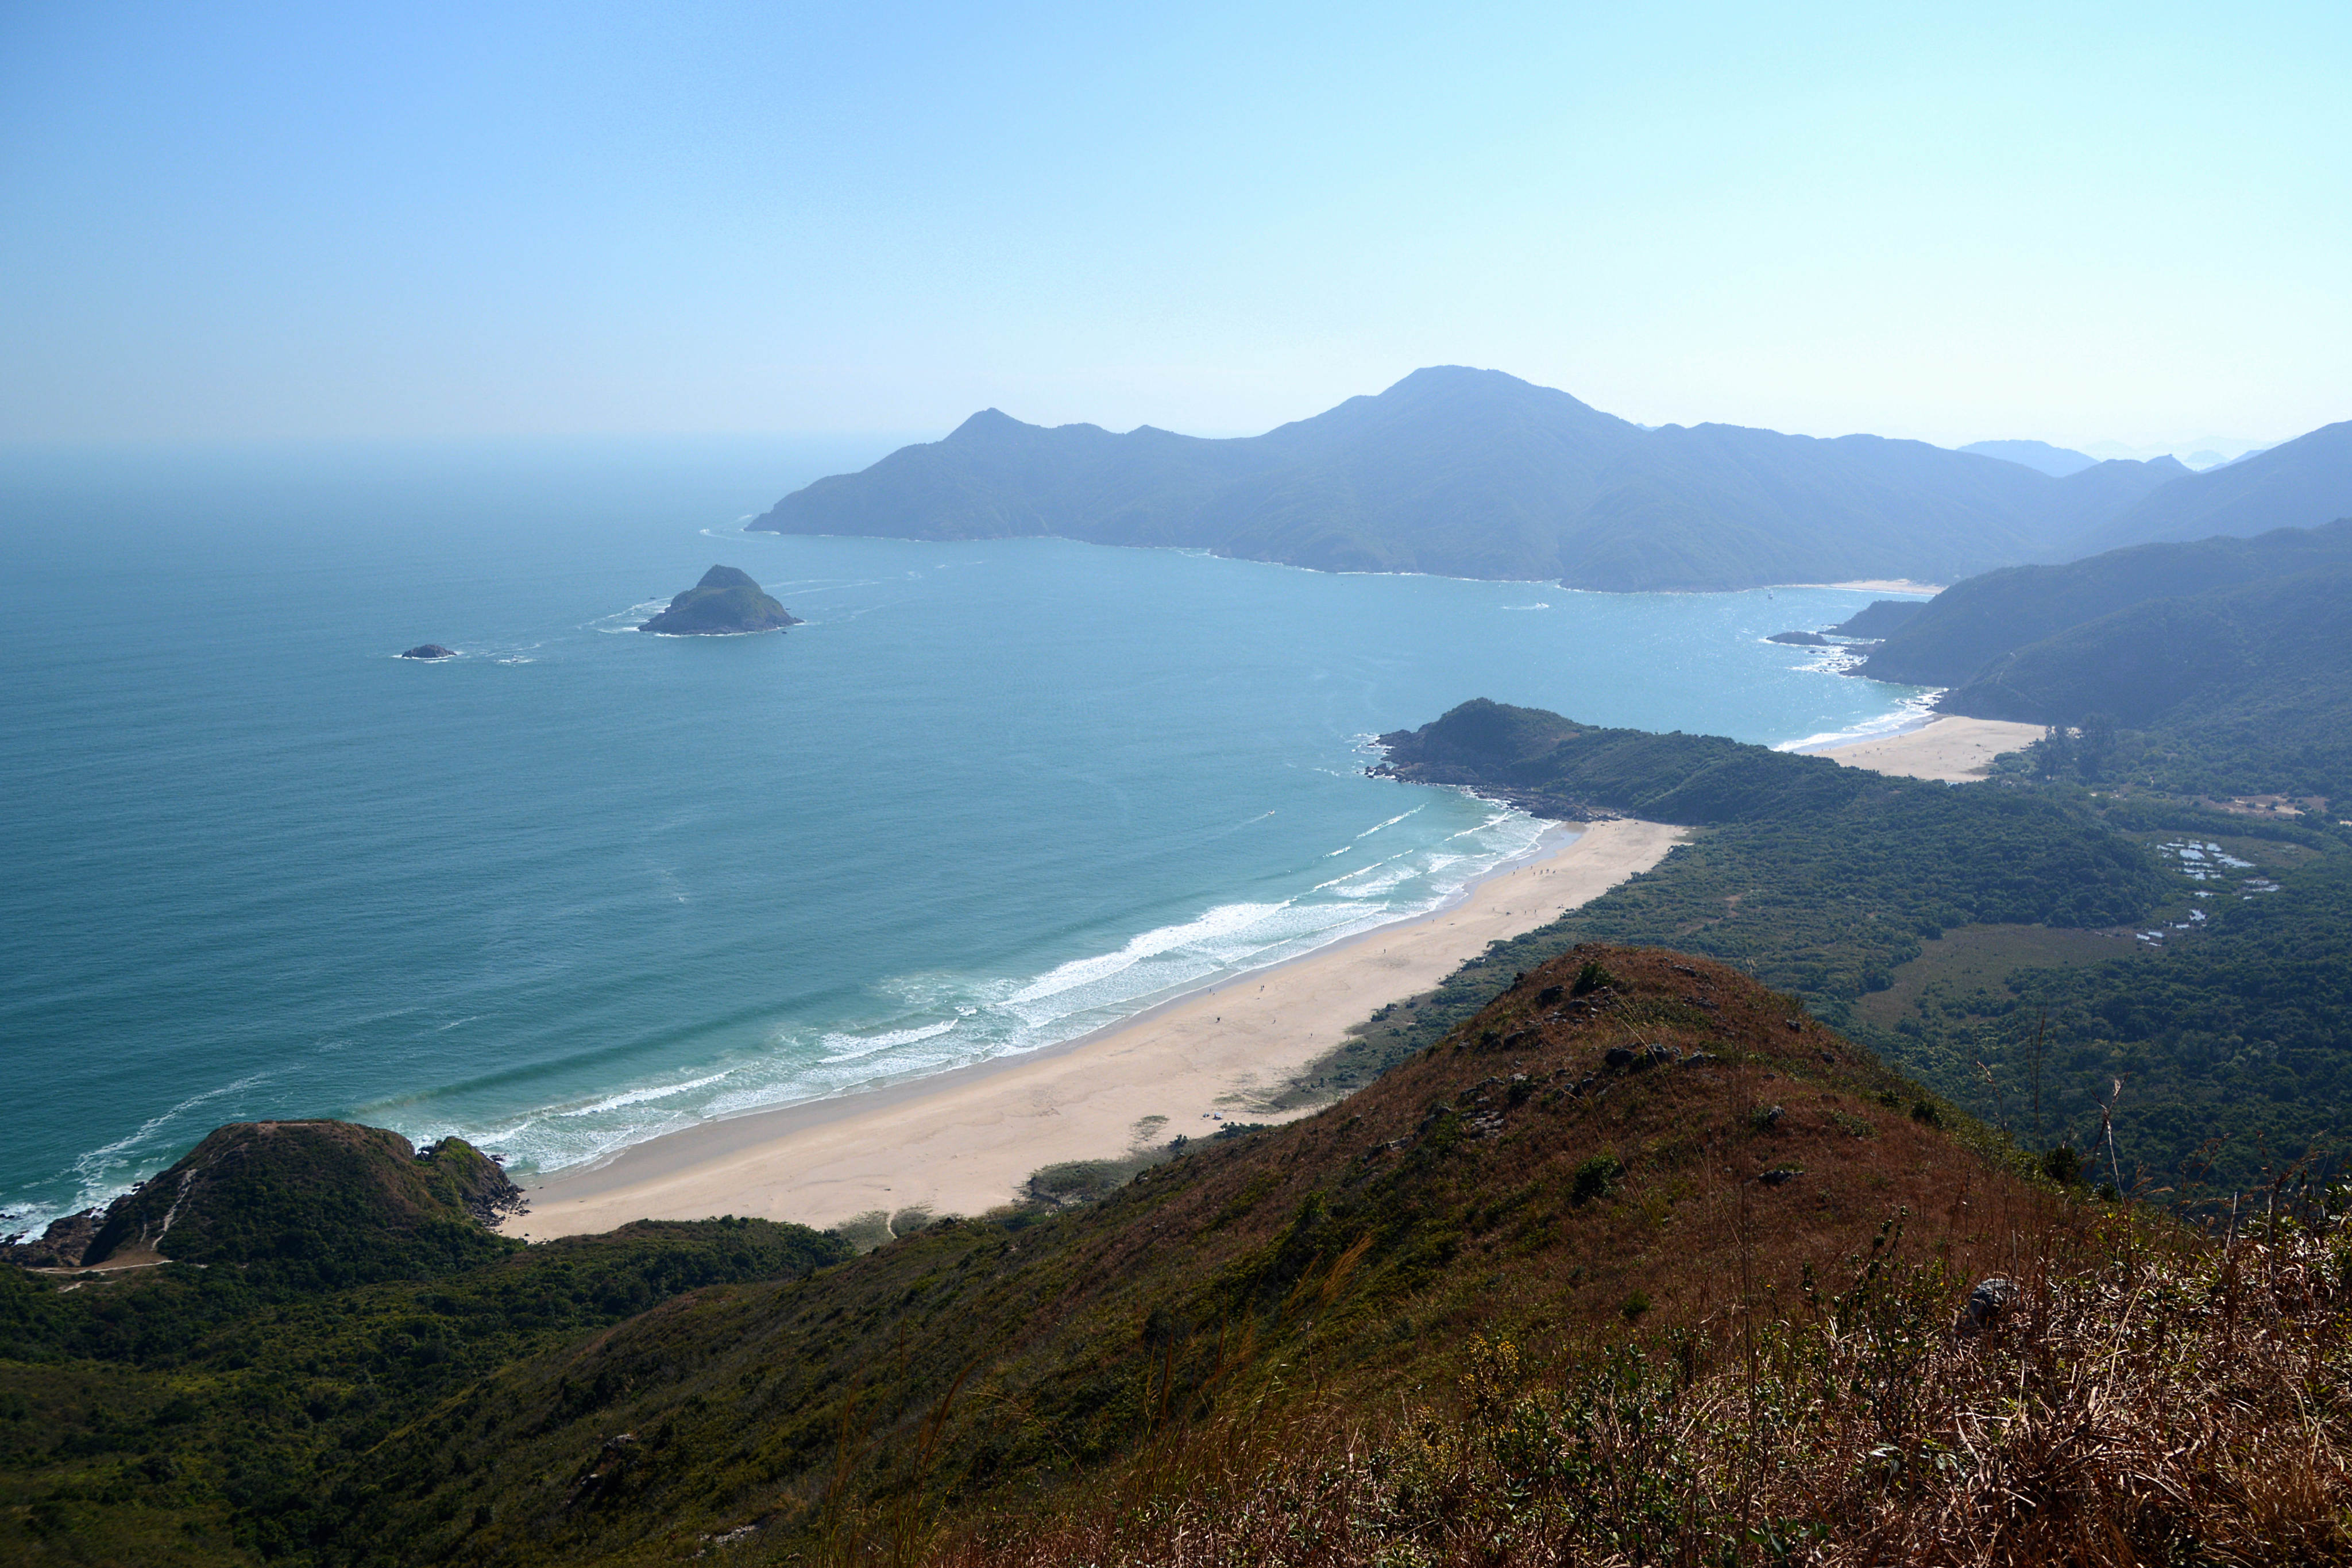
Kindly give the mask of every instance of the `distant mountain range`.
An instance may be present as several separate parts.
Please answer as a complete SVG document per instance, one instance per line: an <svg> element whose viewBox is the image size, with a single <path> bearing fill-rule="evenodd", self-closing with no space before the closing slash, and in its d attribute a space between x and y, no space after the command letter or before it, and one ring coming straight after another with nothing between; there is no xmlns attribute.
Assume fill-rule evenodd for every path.
<svg viewBox="0 0 2352 1568"><path fill-rule="evenodd" d="M2352 513L2352 420L2322 426L2295 439L2147 492L2108 522L2082 537L2082 553L2146 542L2197 540L2214 535L2250 536L2280 527L2310 528Z"/></svg>
<svg viewBox="0 0 2352 1568"><path fill-rule="evenodd" d="M992 409L973 416L942 441L904 447L860 473L825 478L787 497L750 526L781 532L953 539L1055 535L1107 543L1183 546L1327 570L1398 572L1528 580L1601 590L1696 590L1871 578L1951 581L2003 563L2074 554L2074 541L2187 473L2175 461L2097 463L2061 479L2008 460L1866 435L1822 439L1723 425L1645 428L1495 370L1438 367L1261 436L1217 441L1144 427L1119 436L1090 425L1032 426Z"/></svg>
<svg viewBox="0 0 2352 1568"><path fill-rule="evenodd" d="M1984 443L1967 452L1864 435L1822 439L1724 425L1646 428L1496 371L1450 366L1420 369L1388 389L1256 437L1204 440L1146 426L1120 435L1085 424L1042 428L986 409L939 442L903 447L860 473L828 477L786 497L749 526L772 531L947 540L1051 535L1115 544L1181 546L1330 571L1413 572L1619 591L1729 589L1775 584L1891 578L1949 582L2011 563L2060 560L2179 530L2240 531L2352 510L2352 442L2337 426L2211 474L2196 477L2174 459L2098 461L2040 443ZM2263 518L2283 504L2296 515Z"/></svg>
<svg viewBox="0 0 2352 1568"><path fill-rule="evenodd" d="M2085 454L2037 440L1984 440L1963 446L1957 450L2019 463L2055 478L2063 478L2095 465L2101 460Z"/></svg>

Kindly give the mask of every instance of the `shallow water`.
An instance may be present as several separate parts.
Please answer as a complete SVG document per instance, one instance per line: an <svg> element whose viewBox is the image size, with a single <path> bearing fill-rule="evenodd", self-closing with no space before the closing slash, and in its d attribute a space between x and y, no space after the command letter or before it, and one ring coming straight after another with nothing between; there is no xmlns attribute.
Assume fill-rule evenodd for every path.
<svg viewBox="0 0 2352 1568"><path fill-rule="evenodd" d="M455 1131L544 1171L701 1118L875 1084L1069 1037L1178 991L1428 907L1533 842L1538 824L1465 796L1365 778L1369 738L1482 694L1595 721L1784 743L1894 722L1913 693L1827 674L1820 653L1760 639L1842 618L1872 595L1822 588L1715 595L1593 595L1540 584L1325 574L1192 554L1024 540L953 545L742 535L740 521L798 481L875 456L854 446L748 441L45 457L11 463L0 497L9 655L0 710L8 900L0 919L0 1050L14 1109L0 1150L0 1201L24 1221L98 1199L168 1163L221 1121L286 1114L357 1117L422 1139ZM628 629L715 561L745 567L809 625L756 638L659 638ZM392 657L425 640L460 651L437 665Z"/></svg>

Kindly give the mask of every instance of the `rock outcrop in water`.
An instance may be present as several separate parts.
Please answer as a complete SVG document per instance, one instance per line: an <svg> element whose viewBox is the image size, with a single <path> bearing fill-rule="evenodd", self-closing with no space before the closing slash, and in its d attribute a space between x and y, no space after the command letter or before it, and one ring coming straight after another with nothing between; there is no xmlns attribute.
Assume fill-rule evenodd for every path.
<svg viewBox="0 0 2352 1568"><path fill-rule="evenodd" d="M802 623L740 569L714 564L695 587L675 596L667 609L642 625L643 631L667 635L731 635L776 629Z"/></svg>
<svg viewBox="0 0 2352 1568"><path fill-rule="evenodd" d="M417 646L404 651L399 657L409 659L425 660L437 660L455 658L455 651L440 645L428 643Z"/></svg>

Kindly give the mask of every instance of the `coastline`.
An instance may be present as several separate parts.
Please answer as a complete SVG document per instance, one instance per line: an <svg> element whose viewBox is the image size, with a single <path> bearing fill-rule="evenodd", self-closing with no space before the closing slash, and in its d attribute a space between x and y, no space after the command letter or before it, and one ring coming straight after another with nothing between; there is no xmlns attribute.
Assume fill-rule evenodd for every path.
<svg viewBox="0 0 2352 1568"><path fill-rule="evenodd" d="M526 1184L530 1212L508 1216L498 1228L528 1240L604 1231L637 1218L695 1219L723 1213L826 1226L881 1209L977 1214L1013 1201L1035 1170L1063 1162L1114 1158L1179 1134L1202 1137L1224 1119L1288 1121L1308 1110L1269 1111L1262 1103L1298 1070L1346 1040L1345 1031L1381 1005L1430 988L1490 943L1543 924L1661 860L1684 830L1628 818L1599 822L1488 874L1440 910L1376 928L1284 963L1174 998L1091 1034L1036 1052L994 1059L880 1089L708 1122L625 1148L607 1160Z"/></svg>

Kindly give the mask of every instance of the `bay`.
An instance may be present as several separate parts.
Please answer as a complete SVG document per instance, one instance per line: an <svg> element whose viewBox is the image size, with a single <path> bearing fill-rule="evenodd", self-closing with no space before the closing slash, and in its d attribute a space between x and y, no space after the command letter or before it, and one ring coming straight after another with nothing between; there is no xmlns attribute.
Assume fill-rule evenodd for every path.
<svg viewBox="0 0 2352 1568"><path fill-rule="evenodd" d="M1919 694L1830 674L1818 653L1762 639L1842 618L1873 595L1826 587L1712 595L1596 595L1537 584L1315 573L1190 553L1026 540L947 544L745 535L740 524L785 489L896 444L739 439L12 455L0 483L0 598L11 627L1 693L0 1052L10 1102L0 1190L10 1229L121 1191L226 1120L329 1114L499 1148L518 1171L557 1169L698 1119L891 1081L1069 1037L1179 991L1429 907L1534 842L1538 825L1482 801L1364 777L1371 737L1482 695L1607 723L1710 731L1776 745L1898 722ZM631 628L715 562L746 568L809 625L761 637L663 639ZM394 657L428 640L460 652L432 665Z"/></svg>

